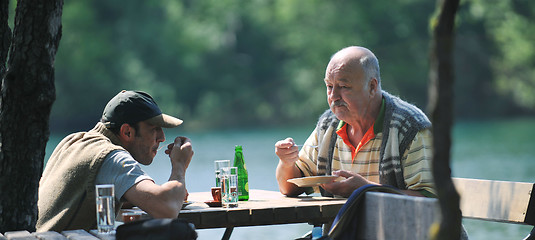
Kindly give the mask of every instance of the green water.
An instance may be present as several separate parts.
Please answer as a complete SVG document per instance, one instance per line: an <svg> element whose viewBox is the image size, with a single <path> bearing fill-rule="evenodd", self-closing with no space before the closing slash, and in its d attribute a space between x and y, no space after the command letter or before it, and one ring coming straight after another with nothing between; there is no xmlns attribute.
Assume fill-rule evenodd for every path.
<svg viewBox="0 0 535 240"><path fill-rule="evenodd" d="M512 120L481 121L457 123L454 128L453 136L452 161L452 175L458 177L531 182L535 181L535 119L516 119ZM219 159L233 159L234 145L242 145L246 164L249 174L249 186L253 189L262 189L278 191L277 185L274 174L278 160L274 152L274 143L278 140L288 137L292 137L299 143L303 143L314 126L310 125L301 128L259 129L250 129L189 133L180 132L180 128L176 131L166 132L167 142L173 141L170 136L185 135L192 139L195 154L186 175L187 187L190 192L208 191L213 184L213 161ZM527 235L532 227L521 225L489 222L478 220L464 219L463 223L471 239L497 240L510 239L521 239ZM311 229L309 224L291 224L259 227L244 227L234 229L231 239L295 239ZM170 171L170 164L162 150L156 157L152 165L144 169L159 183L166 182ZM212 230L198 230L199 239L220 239L225 229L214 229ZM62 136L58 135L52 135L47 151L49 155Z"/></svg>
<svg viewBox="0 0 535 240"><path fill-rule="evenodd" d="M512 120L481 122L469 122L458 124L455 128L453 137L454 141L452 163L453 176L461 177L511 181L530 182L535 182L535 119L518 119ZM463 222L472 239L522 239L530 232L533 227L524 225L510 224L464 219Z"/></svg>

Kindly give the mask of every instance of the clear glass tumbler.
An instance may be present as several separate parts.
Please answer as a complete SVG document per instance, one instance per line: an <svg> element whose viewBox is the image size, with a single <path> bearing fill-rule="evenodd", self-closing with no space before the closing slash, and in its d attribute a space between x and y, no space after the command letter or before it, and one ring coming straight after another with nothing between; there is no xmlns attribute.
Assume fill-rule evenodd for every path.
<svg viewBox="0 0 535 240"><path fill-rule="evenodd" d="M222 192L222 202L224 207L230 207L230 208L238 206L238 194L237 189L238 185L237 172L238 172L237 167L222 168L221 180Z"/></svg>
<svg viewBox="0 0 535 240"><path fill-rule="evenodd" d="M101 233L112 233L114 229L115 225L115 221L114 188L114 184L106 184L102 185L95 185L96 193L96 209L98 232Z"/></svg>
<svg viewBox="0 0 535 240"><path fill-rule="evenodd" d="M214 160L215 170L215 177L216 187L221 187L221 181L220 177L222 169L230 167L230 160L216 160L215 162Z"/></svg>

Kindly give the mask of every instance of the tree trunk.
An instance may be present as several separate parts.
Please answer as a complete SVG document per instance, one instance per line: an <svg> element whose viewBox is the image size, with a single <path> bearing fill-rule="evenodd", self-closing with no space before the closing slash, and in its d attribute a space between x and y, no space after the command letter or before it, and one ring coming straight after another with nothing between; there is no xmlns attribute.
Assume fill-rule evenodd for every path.
<svg viewBox="0 0 535 240"><path fill-rule="evenodd" d="M9 0L0 0L0 64L0 79L2 79L6 71L6 67L7 59L9 48L11 41L11 30L8 25L9 4ZM0 107L1 105L1 98L0 100Z"/></svg>
<svg viewBox="0 0 535 240"><path fill-rule="evenodd" d="M7 0L1 0L2 14L0 29L2 44L2 77L0 108L0 190L0 232L19 230L34 231L37 218L37 207L38 185L42 172L46 145L49 135L49 117L51 108L55 98L54 73L54 60L61 36L61 20L63 0L19 0L17 5L12 42L7 41L11 35L7 23ZM7 72L4 68L6 61L6 53L10 45Z"/></svg>
<svg viewBox="0 0 535 240"><path fill-rule="evenodd" d="M451 137L451 129L453 120L453 85L454 81L453 60L454 34L455 16L459 4L459 0L437 0L437 6L439 11L437 16L431 20L433 34L431 47L430 66L430 73L429 106L432 117L433 125L433 173L439 200L442 217L438 231L434 237L436 239L459 239L461 230L461 221L462 217L459 205L460 197L455 189L451 178L450 159Z"/></svg>

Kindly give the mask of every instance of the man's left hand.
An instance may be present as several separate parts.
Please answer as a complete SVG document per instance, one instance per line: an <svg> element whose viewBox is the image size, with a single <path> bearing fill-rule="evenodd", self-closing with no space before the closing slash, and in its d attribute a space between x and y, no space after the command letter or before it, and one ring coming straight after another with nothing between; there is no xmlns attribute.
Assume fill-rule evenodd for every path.
<svg viewBox="0 0 535 240"><path fill-rule="evenodd" d="M345 179L336 182L324 184L320 186L327 191L335 195L346 197L349 197L353 192L353 191L362 186L369 184L374 184L378 185L378 184L370 181L358 174L343 170L334 171L332 175L344 177Z"/></svg>

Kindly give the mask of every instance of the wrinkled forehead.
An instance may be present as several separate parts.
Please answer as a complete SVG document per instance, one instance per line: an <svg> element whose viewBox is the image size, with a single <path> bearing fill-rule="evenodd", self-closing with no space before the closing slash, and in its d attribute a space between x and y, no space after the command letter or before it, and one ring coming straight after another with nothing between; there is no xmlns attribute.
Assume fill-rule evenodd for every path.
<svg viewBox="0 0 535 240"><path fill-rule="evenodd" d="M329 63L326 69L325 76L326 79L330 79L333 78L338 75L346 75L346 74L358 76L363 70L362 67L360 63L360 59L352 57L346 57L344 58L332 58Z"/></svg>

